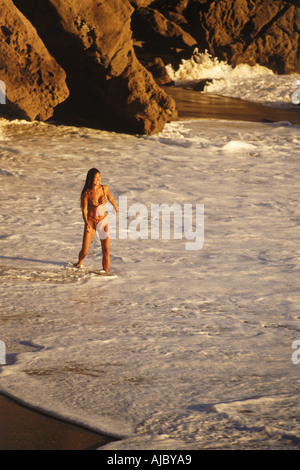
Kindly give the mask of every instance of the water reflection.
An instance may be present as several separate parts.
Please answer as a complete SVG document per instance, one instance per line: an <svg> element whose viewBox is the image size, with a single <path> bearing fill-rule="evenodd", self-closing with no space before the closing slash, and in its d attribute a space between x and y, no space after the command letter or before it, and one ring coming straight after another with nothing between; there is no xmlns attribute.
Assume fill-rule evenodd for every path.
<svg viewBox="0 0 300 470"><path fill-rule="evenodd" d="M20 405L13 400L0 394L0 450L90 450L95 449L114 440L113 438L102 435L42 414Z"/></svg>
<svg viewBox="0 0 300 470"><path fill-rule="evenodd" d="M175 100L177 106L179 119L195 119L197 118L210 119L240 120L258 122L256 121L269 122L288 121L292 124L296 125L300 125L300 114L299 109L292 110L276 108L256 103L245 101L239 99L207 94L187 88L171 86L164 88L167 94Z"/></svg>

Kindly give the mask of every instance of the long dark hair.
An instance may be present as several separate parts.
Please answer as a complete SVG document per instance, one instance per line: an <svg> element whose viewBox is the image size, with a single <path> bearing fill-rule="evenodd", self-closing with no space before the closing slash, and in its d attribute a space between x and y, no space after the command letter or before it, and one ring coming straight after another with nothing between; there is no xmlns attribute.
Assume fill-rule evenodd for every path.
<svg viewBox="0 0 300 470"><path fill-rule="evenodd" d="M94 178L97 173L99 173L101 174L99 170L95 168L91 168L87 173L85 184L83 188L81 193L80 200L81 208L83 208L83 203L84 195L88 189L89 190L92 189L93 185Z"/></svg>

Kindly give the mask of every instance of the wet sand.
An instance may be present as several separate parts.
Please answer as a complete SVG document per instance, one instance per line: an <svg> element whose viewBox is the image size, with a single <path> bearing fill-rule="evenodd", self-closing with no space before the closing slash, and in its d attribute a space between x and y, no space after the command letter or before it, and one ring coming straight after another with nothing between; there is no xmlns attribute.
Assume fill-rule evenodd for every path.
<svg viewBox="0 0 300 470"><path fill-rule="evenodd" d="M12 400L0 395L0 450L73 450L94 449L114 440L110 438L48 416L25 407ZM198 91L176 87L166 87L165 91L174 98L177 104L179 119L218 119L266 122L288 121L292 124L300 125L300 107L294 110L285 110L248 102L242 100L205 94Z"/></svg>
<svg viewBox="0 0 300 470"><path fill-rule="evenodd" d="M177 105L178 113L178 119L217 119L234 120L258 122L269 122L288 121L294 125L300 125L300 106L295 105L295 109L290 110L271 107L234 98L230 98L207 94L185 88L172 86L164 87L165 92L174 99Z"/></svg>
<svg viewBox="0 0 300 470"><path fill-rule="evenodd" d="M100 434L46 415L28 408L7 397L0 395L0 450L93 450L114 440L110 437L104 436Z"/></svg>

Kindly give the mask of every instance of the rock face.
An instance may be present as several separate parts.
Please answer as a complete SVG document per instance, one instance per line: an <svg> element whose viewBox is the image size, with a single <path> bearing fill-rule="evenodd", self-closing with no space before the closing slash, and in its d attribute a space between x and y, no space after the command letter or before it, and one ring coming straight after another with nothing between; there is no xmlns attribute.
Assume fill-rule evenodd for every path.
<svg viewBox="0 0 300 470"><path fill-rule="evenodd" d="M45 120L53 115L54 107L67 98L69 93L65 80L66 76L64 71L50 54L39 37L35 29L10 0L0 0L0 79L5 82L6 92L6 104L0 106L0 112L5 110L6 114L30 120Z"/></svg>
<svg viewBox="0 0 300 470"><path fill-rule="evenodd" d="M132 45L130 22L133 9L127 0L106 0L99 2L92 0L15 0L15 4L30 21L35 28L50 54L54 57L66 73L70 97L59 109L59 116L71 116L78 119L93 121L95 125L113 130L149 134L161 131L166 123L176 116L175 103L155 82L152 76L137 60Z"/></svg>
<svg viewBox="0 0 300 470"><path fill-rule="evenodd" d="M146 37L148 41L152 43L152 48L156 47L159 51L163 48L172 48L183 49L194 48L197 44L196 40L179 25L165 17L164 15L157 10L150 8L137 8L133 16L132 22L132 26L135 32L135 34L142 38Z"/></svg>
<svg viewBox="0 0 300 470"><path fill-rule="evenodd" d="M132 25L133 35L136 40L136 50L139 60L146 62L150 52L164 61L176 66L180 60L191 56L190 49L195 42L199 50L204 52L206 48L212 56L225 61L234 66L240 63L247 63L251 65L258 63L268 67L278 73L292 73L299 70L300 5L294 7L293 2L281 0L177 0L170 1L155 0L145 6L142 1L131 1L135 8ZM168 26L166 34L162 15L169 26L175 24L181 29L181 44L178 43L179 36L173 34L173 27ZM160 22L152 20L160 14ZM189 37L188 41L183 39Z"/></svg>
<svg viewBox="0 0 300 470"><path fill-rule="evenodd" d="M16 0L16 4L24 11L36 28L48 49L55 57L67 73L67 81L70 91L70 97L67 104L69 112L78 117L91 119L100 126L115 130L135 133L150 134L161 131L166 123L176 116L175 102L159 88L150 73L138 62L133 49L130 26L132 7L126 0L109 0L98 2L91 0Z"/></svg>
<svg viewBox="0 0 300 470"><path fill-rule="evenodd" d="M210 2L191 2L186 16L191 19L192 28L199 43L213 55L234 65L241 63L247 63L251 65L258 63L268 67L279 73L291 73L296 71L299 65L300 9L282 0L222 0ZM201 28L196 29L199 24ZM197 21L192 19L197 17Z"/></svg>
<svg viewBox="0 0 300 470"><path fill-rule="evenodd" d="M176 117L175 103L159 85L167 84L170 80L165 71L165 64L170 63L176 67L183 58L190 58L195 47L233 65L243 62L252 65L256 63L267 66L279 73L300 72L299 50L300 22L300 8L287 0L78 0L0 0L0 79L6 83L7 103L0 110L15 117L46 120L53 115L57 118L72 119L86 123L92 121L95 126L117 131L152 134L161 131L166 123Z"/></svg>

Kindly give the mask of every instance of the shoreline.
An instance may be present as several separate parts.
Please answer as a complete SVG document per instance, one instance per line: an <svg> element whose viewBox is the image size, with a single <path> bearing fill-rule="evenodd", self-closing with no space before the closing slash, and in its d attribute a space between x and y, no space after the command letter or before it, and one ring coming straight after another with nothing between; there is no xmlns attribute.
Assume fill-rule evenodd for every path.
<svg viewBox="0 0 300 470"><path fill-rule="evenodd" d="M160 87L175 101L178 113L177 117L170 122L185 120L221 120L268 123L285 122L295 125L300 125L300 105L291 105L291 107L282 107L248 101L239 98L229 97L207 93L195 90L188 86L164 85ZM86 127L101 131L113 132L120 133L111 129L105 127L101 127L96 121L77 117L62 119L54 115L48 120L43 122L57 126L63 126ZM0 118L11 120L11 119L0 114Z"/></svg>
<svg viewBox="0 0 300 470"><path fill-rule="evenodd" d="M20 404L17 400L0 391L0 450L90 450L98 448L118 439L101 434L59 418L55 418L45 412L35 410L34 407ZM179 113L178 120L197 119L215 119L263 122L272 122L287 121L293 124L300 125L300 109L291 110L280 108L274 108L269 106L243 101L239 99L206 94L192 90L178 87L166 87L165 91L175 99Z"/></svg>
<svg viewBox="0 0 300 470"><path fill-rule="evenodd" d="M0 450L95 450L105 445L118 439L107 436L80 426L49 415L45 412L37 411L30 407L19 403L16 399L10 397L1 392L0 395Z"/></svg>
<svg viewBox="0 0 300 470"><path fill-rule="evenodd" d="M268 106L268 105L242 100L238 98L232 98L204 93L187 88L176 86L167 86L163 88L167 94L176 101L178 112L178 120L197 119L237 120L242 121L274 123L274 122L287 121L294 125L300 125L300 106L295 105L295 109L290 109Z"/></svg>

